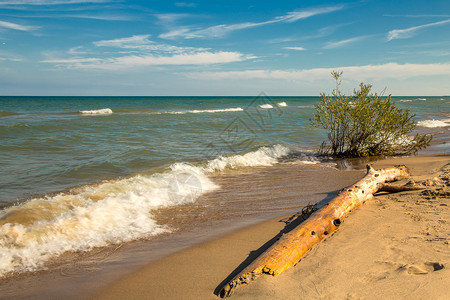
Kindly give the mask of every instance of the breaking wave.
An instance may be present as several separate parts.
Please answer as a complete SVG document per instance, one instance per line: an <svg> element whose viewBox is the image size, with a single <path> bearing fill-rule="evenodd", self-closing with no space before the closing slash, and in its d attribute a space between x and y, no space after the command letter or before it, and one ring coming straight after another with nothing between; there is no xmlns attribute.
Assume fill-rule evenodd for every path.
<svg viewBox="0 0 450 300"><path fill-rule="evenodd" d="M419 121L417 124L417 126L429 128L445 127L450 126L450 119L437 120L433 119L431 120L427 120Z"/></svg>
<svg viewBox="0 0 450 300"><path fill-rule="evenodd" d="M157 224L152 213L159 208L195 202L203 194L219 188L207 175L211 173L241 167L269 166L278 162L280 158L289 154L290 149L280 144L270 147L261 147L256 151L228 156L222 156L195 166L184 163L175 163L165 171L148 175L142 174L126 178L75 188L69 192L32 199L20 205L7 208L0 211L0 277L15 272L33 271L45 268L45 262L68 251L86 251L96 247L111 245L142 238L146 238L166 232L170 232L170 228L164 225Z"/></svg>
<svg viewBox="0 0 450 300"><path fill-rule="evenodd" d="M103 108L105 109L91 110L85 110L79 111L79 113L87 115L107 114L112 114L113 112L112 110L108 108Z"/></svg>
<svg viewBox="0 0 450 300"><path fill-rule="evenodd" d="M265 109L270 109L274 107L270 104L261 104L263 105L259 105L259 107Z"/></svg>
<svg viewBox="0 0 450 300"><path fill-rule="evenodd" d="M192 113L190 114L207 113L212 113L229 112L233 112L242 111L244 110L240 107L236 107L236 108L215 109L196 110L177 111L171 111L163 112L163 113L172 114L187 114ZM158 113L161 114L163 114L162 113Z"/></svg>

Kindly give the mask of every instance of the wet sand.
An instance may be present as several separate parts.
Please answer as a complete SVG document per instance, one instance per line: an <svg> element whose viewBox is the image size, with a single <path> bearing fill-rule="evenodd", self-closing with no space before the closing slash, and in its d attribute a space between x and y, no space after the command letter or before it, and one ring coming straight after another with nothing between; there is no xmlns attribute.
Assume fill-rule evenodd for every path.
<svg viewBox="0 0 450 300"><path fill-rule="evenodd" d="M450 231L449 195L450 155L390 159L376 162L374 168L404 164L408 166L412 175L411 179L424 187L424 191L412 191L393 194L381 194L353 212L333 235L314 247L298 264L276 277L265 275L250 283L237 289L231 298L238 299L405 299L447 299L450 294L450 252L448 242ZM141 269L107 286L99 293L95 295L94 299L218 299L214 293L229 276L243 263L247 263L263 250L284 227L291 214L248 227L168 256L148 264Z"/></svg>

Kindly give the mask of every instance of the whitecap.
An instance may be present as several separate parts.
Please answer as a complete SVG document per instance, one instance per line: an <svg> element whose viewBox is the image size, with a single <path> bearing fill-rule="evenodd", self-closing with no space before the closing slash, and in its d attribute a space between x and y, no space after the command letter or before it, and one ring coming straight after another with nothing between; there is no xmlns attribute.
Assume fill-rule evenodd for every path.
<svg viewBox="0 0 450 300"><path fill-rule="evenodd" d="M429 128L445 127L450 126L450 119L438 120L433 119L431 120L427 120L419 121L417 124L417 126Z"/></svg>
<svg viewBox="0 0 450 300"><path fill-rule="evenodd" d="M79 111L79 113L87 115L107 114L111 114L114 112L109 108L103 108L105 109L91 110L85 110Z"/></svg>
<svg viewBox="0 0 450 300"><path fill-rule="evenodd" d="M242 111L244 110L240 107L236 107L237 108L214 109L196 110L179 111L169 112L167 113L174 114L186 114L191 113L195 114L202 113L214 113L229 112L233 112Z"/></svg>
<svg viewBox="0 0 450 300"><path fill-rule="evenodd" d="M269 166L270 166L278 162L278 159L282 157L287 155L291 150L287 147L279 144L271 147L262 147L255 151L244 154L238 154L230 156L221 156L208 162L204 169L209 172L220 171L226 169L231 169L241 167Z"/></svg>

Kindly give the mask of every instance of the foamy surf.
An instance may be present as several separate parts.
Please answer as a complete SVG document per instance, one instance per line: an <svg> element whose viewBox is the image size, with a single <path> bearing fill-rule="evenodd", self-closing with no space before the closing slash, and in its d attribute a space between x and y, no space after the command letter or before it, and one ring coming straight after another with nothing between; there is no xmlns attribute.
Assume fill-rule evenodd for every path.
<svg viewBox="0 0 450 300"><path fill-rule="evenodd" d="M215 109L196 110L176 111L159 112L158 114L165 114L163 113L170 114L192 114L211 113L231 112L236 112L243 111L244 109L240 107L235 107L235 108Z"/></svg>
<svg viewBox="0 0 450 300"><path fill-rule="evenodd" d="M208 162L204 169L204 170L208 172L221 171L227 169L231 169L241 167L269 166L270 166L278 162L278 159L289 154L290 149L282 145L276 145L271 147L262 147L255 151L251 152L241 155L235 155L227 157L221 156Z"/></svg>
<svg viewBox="0 0 450 300"><path fill-rule="evenodd" d="M193 202L204 193L218 188L205 174L200 168L185 164L174 164L169 171L148 176L138 175L130 178L104 183L94 186L87 186L67 194L61 194L49 197L33 199L22 205L5 209L0 214L0 275L15 272L32 271L41 269L46 261L67 251L84 251L97 247L148 237L169 231L171 229L156 223L152 217L152 211L158 208Z"/></svg>
<svg viewBox="0 0 450 300"><path fill-rule="evenodd" d="M261 104L263 105L259 105L259 107L265 109L270 109L274 107L270 104Z"/></svg>
<svg viewBox="0 0 450 300"><path fill-rule="evenodd" d="M417 126L429 128L445 127L450 126L450 119L437 120L433 119L431 120L427 120L419 121L417 124Z"/></svg>
<svg viewBox="0 0 450 300"><path fill-rule="evenodd" d="M286 102L280 102L276 104L279 106L282 107L287 107L288 106Z"/></svg>
<svg viewBox="0 0 450 300"><path fill-rule="evenodd" d="M108 108L103 108L105 109L91 110L83 110L78 112L85 115L90 115L107 114L112 114L113 112L112 110Z"/></svg>
<svg viewBox="0 0 450 300"><path fill-rule="evenodd" d="M129 178L76 188L70 192L30 200L22 205L6 208L0 212L0 277L13 273L39 270L45 268L45 262L66 252L88 251L93 248L154 236L172 230L166 226L157 224L154 219L152 213L159 208L173 206L195 202L203 194L219 188L209 179L208 174L227 169L255 166L268 166L277 163L278 159L289 154L290 149L280 144L270 147L262 147L255 151L226 157L220 157L196 166L183 163L175 163L166 171L149 175L137 175Z"/></svg>

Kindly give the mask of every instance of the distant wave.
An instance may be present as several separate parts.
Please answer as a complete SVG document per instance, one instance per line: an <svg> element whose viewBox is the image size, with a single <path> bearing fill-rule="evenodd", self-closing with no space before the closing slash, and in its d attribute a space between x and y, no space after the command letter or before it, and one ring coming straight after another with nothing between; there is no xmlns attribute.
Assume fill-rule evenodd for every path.
<svg viewBox="0 0 450 300"><path fill-rule="evenodd" d="M427 101L427 99L425 98L418 98L414 100L424 101Z"/></svg>
<svg viewBox="0 0 450 300"><path fill-rule="evenodd" d="M411 102L414 100L406 99L401 99L403 100L399 100L399 102Z"/></svg>
<svg viewBox="0 0 450 300"><path fill-rule="evenodd" d="M445 127L450 126L450 119L437 120L433 119L431 120L427 120L419 121L417 124L417 126L429 128Z"/></svg>
<svg viewBox="0 0 450 300"><path fill-rule="evenodd" d="M277 106L284 107L288 106L286 102L280 102L276 104L279 105Z"/></svg>
<svg viewBox="0 0 450 300"><path fill-rule="evenodd" d="M108 108L103 108L105 109L91 110L85 110L79 111L79 113L89 115L106 114L112 114L113 112L112 110Z"/></svg>
<svg viewBox="0 0 450 300"><path fill-rule="evenodd" d="M215 109L196 110L176 111L170 111L158 113L159 114L167 113L168 114L189 114L208 113L212 113L229 112L233 112L242 111L244 110L240 107L236 107L236 108Z"/></svg>
<svg viewBox="0 0 450 300"><path fill-rule="evenodd" d="M132 177L74 189L69 193L65 193L33 199L21 205L7 208L0 212L0 277L8 274L42 269L47 261L68 251L86 251L94 248L148 237L170 231L169 227L156 223L151 212L159 208L195 202L201 194L220 188L207 176L215 172L242 167L269 166L278 162L281 157L288 155L291 150L287 147L280 145L270 147L262 147L252 152L219 157L196 166L184 163L175 163L165 171L149 175L136 175Z"/></svg>
<svg viewBox="0 0 450 300"><path fill-rule="evenodd" d="M263 104L258 106L261 108L266 109L274 108L273 107L271 104Z"/></svg>
<svg viewBox="0 0 450 300"><path fill-rule="evenodd" d="M0 110L0 117L15 115L16 115L16 113L5 111Z"/></svg>

